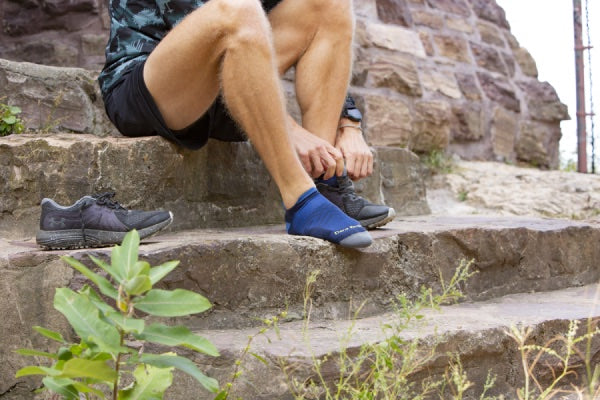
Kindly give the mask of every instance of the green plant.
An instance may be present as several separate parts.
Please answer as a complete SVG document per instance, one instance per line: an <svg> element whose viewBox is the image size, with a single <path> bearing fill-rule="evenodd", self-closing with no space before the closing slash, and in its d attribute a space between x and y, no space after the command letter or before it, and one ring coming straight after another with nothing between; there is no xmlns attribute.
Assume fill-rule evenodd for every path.
<svg viewBox="0 0 600 400"><path fill-rule="evenodd" d="M314 354L308 333L312 308L311 292L318 275L318 270L308 275L305 293L305 321L304 334L306 346L312 356L313 377L306 382L295 379L292 375L295 365L284 365L289 387L295 399L300 400L316 398L329 400L350 399L426 399L441 387L443 382L438 380L424 379L419 387L411 378L414 374L424 370L427 364L435 355L435 346L425 346L419 338L410 340L403 338L402 332L424 319L423 310L427 308L437 309L443 304L456 301L463 296L459 286L475 274L469 270L473 262L462 261L448 284L442 279L440 294L434 294L432 289L423 287L419 295L415 300L411 300L405 295L399 295L396 299L395 320L382 327L384 338L376 343L363 345L357 353L348 350L348 345L354 333L356 318L342 338L339 352L321 358ZM331 381L331 362L336 365L335 380ZM463 380L459 390L465 391L466 380ZM328 373L324 373L326 364Z"/></svg>
<svg viewBox="0 0 600 400"><path fill-rule="evenodd" d="M453 172L455 168L455 163L451 156L447 155L445 152L438 150L433 150L429 153L420 157L422 161L432 174L448 174Z"/></svg>
<svg viewBox="0 0 600 400"><path fill-rule="evenodd" d="M469 192L468 190L460 190L458 194L458 199L460 202L464 202L467 200Z"/></svg>
<svg viewBox="0 0 600 400"><path fill-rule="evenodd" d="M121 246L115 246L111 252L111 264L90 255L91 260L111 277L114 283L94 272L72 257L62 257L66 262L94 283L102 295L113 300L114 306L109 304L88 284L76 292L68 288L57 288L54 299L54 307L64 315L80 339L78 343L70 343L59 333L40 327L33 328L39 333L59 343L60 348L54 353L25 349L17 350L21 355L40 356L52 360L52 366L27 366L17 372L15 376L42 375L44 387L68 399L78 399L105 398L107 390L113 400L146 399L161 399L165 391L172 383L172 369L178 369L190 375L210 391L218 392L218 382L204 375L191 360L171 352L160 354L147 353L145 346L147 342L169 346L180 346L213 356L218 356L218 351L208 340L193 333L185 326L169 326L158 323L147 324L145 320L136 315L136 310L158 317L175 317L203 312L211 307L209 301L197 293L180 289L171 290L153 289L154 285L179 265L177 261L171 261L152 268L148 262L138 260L139 234L134 230L126 235Z"/></svg>
<svg viewBox="0 0 600 400"><path fill-rule="evenodd" d="M568 330L566 334L557 336L543 345L529 344L529 340L532 334L532 329L525 327L512 327L508 335L517 343L521 358L521 364L524 374L524 387L518 389L517 394L519 400L548 400L556 398L556 396L577 393L577 398L594 399L600 398L600 366L592 362L591 342L594 337L600 335L600 329L596 326L596 322L589 318L586 333L578 334L580 321L570 321ZM585 388L581 389L573 386L567 381L569 377L574 377L578 375L573 365L582 364L585 368ZM553 379L547 384L542 384L536 375L536 367L542 363L551 368ZM556 368L550 366L555 364Z"/></svg>
<svg viewBox="0 0 600 400"><path fill-rule="evenodd" d="M23 121L17 116L21 113L21 109L19 107L7 105L0 102L0 136L7 136L11 134L18 134L23 132L24 128Z"/></svg>

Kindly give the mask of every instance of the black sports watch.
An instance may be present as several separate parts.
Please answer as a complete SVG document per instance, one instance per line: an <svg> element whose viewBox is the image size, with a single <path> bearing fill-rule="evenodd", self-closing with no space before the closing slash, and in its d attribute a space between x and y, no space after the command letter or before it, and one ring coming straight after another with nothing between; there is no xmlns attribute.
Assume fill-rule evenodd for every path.
<svg viewBox="0 0 600 400"><path fill-rule="evenodd" d="M347 118L355 122L362 122L362 113L358 109L353 98L349 95L347 95L344 104L341 115L342 118Z"/></svg>

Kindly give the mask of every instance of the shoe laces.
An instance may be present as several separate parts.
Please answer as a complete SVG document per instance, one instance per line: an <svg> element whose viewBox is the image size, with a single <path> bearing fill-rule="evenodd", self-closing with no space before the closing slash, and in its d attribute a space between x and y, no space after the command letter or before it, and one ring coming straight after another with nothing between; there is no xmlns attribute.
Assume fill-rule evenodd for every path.
<svg viewBox="0 0 600 400"><path fill-rule="evenodd" d="M359 199L359 197L355 192L353 183L347 175L337 176L338 192L344 195L349 197L352 201Z"/></svg>
<svg viewBox="0 0 600 400"><path fill-rule="evenodd" d="M124 210L126 209L113 199L116 193L114 192L106 192L104 193L92 195L98 205L104 206L108 208L119 210L120 209Z"/></svg>

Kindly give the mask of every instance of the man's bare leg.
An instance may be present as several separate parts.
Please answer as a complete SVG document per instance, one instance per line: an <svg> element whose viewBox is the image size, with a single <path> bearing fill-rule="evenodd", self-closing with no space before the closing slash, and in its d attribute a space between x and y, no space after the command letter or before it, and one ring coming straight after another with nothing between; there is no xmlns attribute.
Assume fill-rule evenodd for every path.
<svg viewBox="0 0 600 400"><path fill-rule="evenodd" d="M286 208L294 205L299 196L314 185L300 164L288 138L286 113L274 60L270 27L258 0L212 0L188 16L164 38L147 60L144 72L145 82L169 128L182 129L192 124L209 108L222 87L224 98L231 113L245 130L279 188Z"/></svg>
<svg viewBox="0 0 600 400"><path fill-rule="evenodd" d="M352 43L354 27L354 20L351 0L334 0L323 2L316 0L286 0L278 5L268 16L272 24L280 74L292 66L296 65L296 94L302 113L302 126L306 130L336 147L344 157L350 177L359 179L371 175L373 168L373 158L360 129L348 127L354 123L349 120L340 120L340 113L348 87L352 60ZM302 151L311 151L305 147L309 141L299 127L295 127L299 140L304 146L296 146L304 166L315 178L324 172L318 165L306 163L302 156ZM347 127L338 131L338 123ZM296 15L304 15L298 19Z"/></svg>

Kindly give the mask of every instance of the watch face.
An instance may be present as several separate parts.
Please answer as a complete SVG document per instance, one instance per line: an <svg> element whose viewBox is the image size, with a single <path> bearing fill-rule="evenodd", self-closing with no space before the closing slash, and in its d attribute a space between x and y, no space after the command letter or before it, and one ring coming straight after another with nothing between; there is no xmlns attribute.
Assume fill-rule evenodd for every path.
<svg viewBox="0 0 600 400"><path fill-rule="evenodd" d="M358 122L362 120L362 115L360 111L358 109L354 108L349 108L351 109L344 109L344 111L342 114L342 116L351 120L354 121Z"/></svg>

